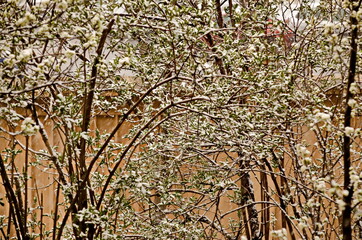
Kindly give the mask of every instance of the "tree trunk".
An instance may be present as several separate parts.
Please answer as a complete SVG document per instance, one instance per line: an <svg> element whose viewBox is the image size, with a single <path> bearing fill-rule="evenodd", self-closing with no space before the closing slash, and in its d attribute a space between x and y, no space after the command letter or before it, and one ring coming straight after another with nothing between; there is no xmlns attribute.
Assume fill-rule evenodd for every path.
<svg viewBox="0 0 362 240"><path fill-rule="evenodd" d="M240 180L242 197L241 200L241 205L247 204L251 205L247 207L248 218L248 222L250 227L250 236L252 240L258 240L262 238L262 235L259 228L258 212L255 206L255 204L250 204L255 202L255 198L254 193L253 184L251 180L249 172L242 172L244 171L242 170L247 168L247 162L246 164L240 156L238 157L239 165L241 172L241 178Z"/></svg>
<svg viewBox="0 0 362 240"><path fill-rule="evenodd" d="M352 240L352 207L353 193L354 191L350 176L351 160L351 151L350 147L351 143L351 138L349 135L345 134L343 138L343 154L344 176L344 190L349 192L347 195L343 196L343 201L345 205L342 214L342 226L343 240ZM353 94L350 89L351 85L355 82L356 66L357 60L357 56L358 22L356 16L351 14L350 19L351 26L352 30L351 34L349 70L348 79L346 88L347 92L346 94L345 101L346 107L344 117L344 128L351 126L352 108L348 105L348 101L353 98ZM358 1L351 1L353 5L353 11L358 12L359 6Z"/></svg>

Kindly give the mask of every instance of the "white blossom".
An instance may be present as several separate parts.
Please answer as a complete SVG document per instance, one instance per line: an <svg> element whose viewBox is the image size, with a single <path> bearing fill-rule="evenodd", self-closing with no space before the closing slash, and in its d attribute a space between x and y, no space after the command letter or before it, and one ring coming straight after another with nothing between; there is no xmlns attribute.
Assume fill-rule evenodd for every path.
<svg viewBox="0 0 362 240"><path fill-rule="evenodd" d="M305 146L299 145L296 146L297 153L300 157L305 158L309 156L310 156L311 153Z"/></svg>
<svg viewBox="0 0 362 240"><path fill-rule="evenodd" d="M29 61L29 58L30 60L32 53L32 49L30 48L26 48L28 49L23 49L25 50L21 51L18 57L19 60L22 61Z"/></svg>
<svg viewBox="0 0 362 240"><path fill-rule="evenodd" d="M350 92L353 94L358 94L360 91L359 86L358 88L357 82L356 84L355 82L351 84L350 88Z"/></svg>
<svg viewBox="0 0 362 240"><path fill-rule="evenodd" d="M357 101L353 99L349 99L348 101L348 105L353 108L356 107L357 103Z"/></svg>
<svg viewBox="0 0 362 240"><path fill-rule="evenodd" d="M349 192L348 190L343 190L342 193L343 196L348 196Z"/></svg>
<svg viewBox="0 0 362 240"><path fill-rule="evenodd" d="M68 49L65 53L65 55L67 58L71 58L76 54L75 51L69 50Z"/></svg>
<svg viewBox="0 0 362 240"><path fill-rule="evenodd" d="M60 94L58 94L57 97L59 100L59 101L64 102L66 101L66 99L64 95Z"/></svg>
<svg viewBox="0 0 362 240"><path fill-rule="evenodd" d="M29 12L26 12L24 16L24 17L21 18L16 21L16 25L20 26L24 26L30 24L35 20L36 20L36 16Z"/></svg>
<svg viewBox="0 0 362 240"><path fill-rule="evenodd" d="M46 5L50 3L50 0L42 0L38 2L40 3L38 4L42 5Z"/></svg>
<svg viewBox="0 0 362 240"><path fill-rule="evenodd" d="M68 5L67 1L63 1L65 0L62 1L56 5L57 9L60 10L67 10L65 9L69 6Z"/></svg>
<svg viewBox="0 0 362 240"><path fill-rule="evenodd" d="M279 230L274 230L271 232L272 236L276 238L277 239L281 240L285 240L289 239L287 237L287 230L284 228L283 228Z"/></svg>
<svg viewBox="0 0 362 240"><path fill-rule="evenodd" d="M314 118L318 121L317 122L323 121L325 122L330 121L330 115L329 113L317 112L314 117L316 117Z"/></svg>
<svg viewBox="0 0 362 240"><path fill-rule="evenodd" d="M21 130L24 135L29 136L36 134L36 133L39 129L39 126L35 125L35 122L29 117L28 117L24 119L21 126Z"/></svg>
<svg viewBox="0 0 362 240"><path fill-rule="evenodd" d="M24 108L28 106L28 103L26 101L21 101L20 103L22 108L23 107Z"/></svg>
<svg viewBox="0 0 362 240"><path fill-rule="evenodd" d="M326 22L324 25L324 34L326 35L330 35L330 34L334 33L335 25L334 23L330 22Z"/></svg>
<svg viewBox="0 0 362 240"><path fill-rule="evenodd" d="M89 140L90 138L90 137L87 132L81 132L80 135L80 137L86 140Z"/></svg>
<svg viewBox="0 0 362 240"><path fill-rule="evenodd" d="M119 63L122 64L129 64L130 62L130 58L129 57L125 57L121 59L120 59Z"/></svg>
<svg viewBox="0 0 362 240"><path fill-rule="evenodd" d="M298 223L298 227L301 229L307 228L308 226L308 218L306 216L302 216L304 217L300 217L302 218L297 221L299 221Z"/></svg>
<svg viewBox="0 0 362 240"><path fill-rule="evenodd" d="M350 177L352 182L357 182L361 179L360 178L357 174L351 174L351 176Z"/></svg>
<svg viewBox="0 0 362 240"><path fill-rule="evenodd" d="M324 191L326 189L326 185L324 180L317 180L316 183L315 188L316 186L316 190L320 191Z"/></svg>
<svg viewBox="0 0 362 240"><path fill-rule="evenodd" d="M346 204L342 199L338 199L336 202L338 206L338 207L341 211L344 210L344 209L346 205Z"/></svg>
<svg viewBox="0 0 362 240"><path fill-rule="evenodd" d="M350 136L352 136L354 132L354 128L350 127L345 127L345 132L344 130L345 135Z"/></svg>

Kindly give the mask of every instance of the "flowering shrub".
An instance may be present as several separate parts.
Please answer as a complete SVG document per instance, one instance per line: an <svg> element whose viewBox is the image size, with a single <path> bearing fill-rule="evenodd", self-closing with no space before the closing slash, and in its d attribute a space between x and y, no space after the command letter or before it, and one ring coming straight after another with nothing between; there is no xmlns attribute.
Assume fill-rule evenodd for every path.
<svg viewBox="0 0 362 240"><path fill-rule="evenodd" d="M0 208L0 239L161 239L338 239L357 239L361 233L361 164L360 130L361 98L358 80L362 66L359 53L361 12L359 2L352 1L301 1L297 6L291 1L225 1L83 0L9 1L1 3L0 26L0 175L2 182L0 199L6 208Z"/></svg>

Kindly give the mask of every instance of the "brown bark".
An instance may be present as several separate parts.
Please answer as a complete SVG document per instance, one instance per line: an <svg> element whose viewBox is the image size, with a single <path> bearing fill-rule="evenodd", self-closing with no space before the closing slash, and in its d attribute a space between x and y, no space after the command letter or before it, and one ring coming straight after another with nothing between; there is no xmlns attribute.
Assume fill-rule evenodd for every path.
<svg viewBox="0 0 362 240"><path fill-rule="evenodd" d="M350 147L351 143L351 137L345 134L343 138L343 156L344 178L344 190L348 191L347 195L343 197L343 199L345 206L342 212L342 228L343 240L352 240L352 207L353 193L354 191L350 176L351 160L351 151ZM355 15L350 15L350 21L352 29L351 34L350 52L349 71L347 84L346 88L347 92L346 94L345 101L346 107L344 117L344 127L351 127L352 110L351 106L348 105L348 101L353 98L353 94L350 90L351 85L355 82L356 67L357 61L357 50L358 28L358 21ZM359 7L361 2L355 1L350 1L354 6L352 10L358 12Z"/></svg>
<svg viewBox="0 0 362 240"><path fill-rule="evenodd" d="M242 196L241 203L242 205L255 202L255 195L252 181L249 172L245 172L242 170L247 168L246 164L243 159L239 156L239 165L241 172L241 177L240 181L241 185L241 190ZM250 227L250 238L253 240L258 240L262 238L262 234L260 231L259 226L260 224L258 218L258 212L255 206L255 204L251 204L247 207L248 219L248 223Z"/></svg>
<svg viewBox="0 0 362 240"><path fill-rule="evenodd" d="M27 229L24 228L23 219L24 221L24 213L22 205L21 207L21 202L18 201L18 198L11 185L10 182L9 178L8 178L4 161L0 154L0 172L1 176L6 192L6 196L8 199L8 201L12 207L13 212L12 214L14 217L14 222L19 228L21 235L18 235L18 238L23 239L29 239L29 237L27 233ZM16 231L17 235L18 234L20 232Z"/></svg>

